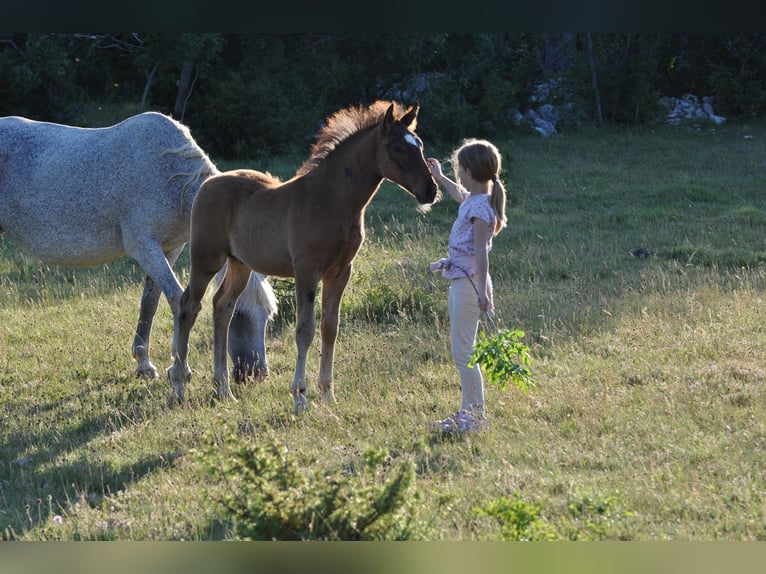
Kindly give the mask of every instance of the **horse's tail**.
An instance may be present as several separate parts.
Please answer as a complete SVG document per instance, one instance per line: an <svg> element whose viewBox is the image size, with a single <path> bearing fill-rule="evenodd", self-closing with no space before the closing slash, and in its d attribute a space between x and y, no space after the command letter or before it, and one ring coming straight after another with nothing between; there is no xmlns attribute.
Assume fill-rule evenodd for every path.
<svg viewBox="0 0 766 574"><path fill-rule="evenodd" d="M278 308L278 302L271 285L266 276L256 272L252 272L247 289L252 289L254 297L239 297L238 306L241 311L250 311L254 306L258 306L267 312L268 320L271 320L277 312Z"/></svg>
<svg viewBox="0 0 766 574"><path fill-rule="evenodd" d="M184 180L181 192L182 199L184 198L188 190L193 187L199 187L202 181L213 175L221 173L206 153L191 139L179 147L165 150L159 154L159 158L166 155L171 155L190 161L198 160L199 162L197 169L192 171L175 173L167 179L166 185L176 178L183 178Z"/></svg>
<svg viewBox="0 0 766 574"><path fill-rule="evenodd" d="M245 314L250 317L257 317L256 310L260 309L266 313L267 321L272 319L276 314L278 310L278 301L271 285L266 276L256 272L251 272L251 276L243 292L237 302L237 311ZM226 263L216 275L216 285L219 285L226 273L227 266Z"/></svg>

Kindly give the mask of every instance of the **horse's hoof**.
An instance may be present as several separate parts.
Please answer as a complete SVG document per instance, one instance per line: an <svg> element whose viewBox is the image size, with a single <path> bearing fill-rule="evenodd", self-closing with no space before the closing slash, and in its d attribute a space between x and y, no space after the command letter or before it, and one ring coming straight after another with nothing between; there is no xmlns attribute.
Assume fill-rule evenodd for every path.
<svg viewBox="0 0 766 574"><path fill-rule="evenodd" d="M255 369L254 374L254 378L256 382L261 382L265 380L268 376L269 372L268 366L263 368Z"/></svg>
<svg viewBox="0 0 766 574"><path fill-rule="evenodd" d="M136 378L151 379L155 379L159 378L159 374L157 369L150 361L146 360L140 360L135 372Z"/></svg>
<svg viewBox="0 0 766 574"><path fill-rule="evenodd" d="M295 414L298 414L306 412L309 410L308 402L304 394L300 394L295 397Z"/></svg>
<svg viewBox="0 0 766 574"><path fill-rule="evenodd" d="M182 386L190 381L192 375L192 371L188 365L181 367L176 363L175 363L166 369L166 374L171 386L176 387Z"/></svg>

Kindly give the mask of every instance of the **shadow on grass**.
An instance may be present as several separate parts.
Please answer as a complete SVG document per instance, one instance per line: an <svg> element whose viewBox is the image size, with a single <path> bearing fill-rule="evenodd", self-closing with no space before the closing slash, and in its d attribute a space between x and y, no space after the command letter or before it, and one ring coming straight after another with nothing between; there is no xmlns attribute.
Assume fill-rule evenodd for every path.
<svg viewBox="0 0 766 574"><path fill-rule="evenodd" d="M3 537L19 537L52 519L51 515L65 511L75 502L86 502L92 507L98 507L107 495L113 494L160 468L167 468L181 453L172 450L143 456L130 460L113 457L101 446L88 448L90 442L119 431L127 425L141 425L154 415L148 401L134 393L118 393L117 399L107 398L108 404L100 407L95 403L101 399L89 397L95 394L92 390L82 389L78 393L68 394L55 400L31 404L22 400L6 402L3 406L3 418L6 422L0 445L0 490L3 499L0 527ZM25 420L22 424L8 423L13 418ZM90 409L91 414L76 413ZM103 384L114 384L111 380Z"/></svg>

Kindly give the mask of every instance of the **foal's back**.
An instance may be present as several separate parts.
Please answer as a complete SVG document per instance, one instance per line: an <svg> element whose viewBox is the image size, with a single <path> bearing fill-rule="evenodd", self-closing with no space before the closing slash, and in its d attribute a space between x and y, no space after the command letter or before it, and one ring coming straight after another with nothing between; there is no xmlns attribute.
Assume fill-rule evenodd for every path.
<svg viewBox="0 0 766 574"><path fill-rule="evenodd" d="M206 255L228 253L244 262L254 270L263 274L285 277L293 276L289 235L292 228L292 215L299 206L296 202L297 196L293 192L294 180L284 182L268 173L244 169L239 169L221 173L206 180L200 188L194 203L191 221L191 247L194 259L198 261L207 259ZM218 261L210 261L213 266L218 265Z"/></svg>

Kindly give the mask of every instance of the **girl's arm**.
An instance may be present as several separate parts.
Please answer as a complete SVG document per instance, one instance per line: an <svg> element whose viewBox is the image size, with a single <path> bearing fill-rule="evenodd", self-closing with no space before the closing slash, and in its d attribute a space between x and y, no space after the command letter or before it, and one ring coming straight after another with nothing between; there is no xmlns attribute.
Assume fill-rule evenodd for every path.
<svg viewBox="0 0 766 574"><path fill-rule="evenodd" d="M440 162L434 158L428 158L427 162L431 169L431 172L434 178L449 195L452 199L458 203L461 203L467 197L468 193L454 181L447 177L442 171Z"/></svg>
<svg viewBox="0 0 766 574"><path fill-rule="evenodd" d="M488 280L489 268L487 246L490 236L490 231L487 222L477 218L473 218L474 236L474 245L476 266L477 284L477 290L479 294L479 306L482 310L486 311L488 315L492 316L494 312L494 307L491 287Z"/></svg>

